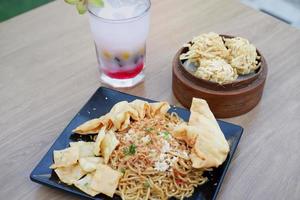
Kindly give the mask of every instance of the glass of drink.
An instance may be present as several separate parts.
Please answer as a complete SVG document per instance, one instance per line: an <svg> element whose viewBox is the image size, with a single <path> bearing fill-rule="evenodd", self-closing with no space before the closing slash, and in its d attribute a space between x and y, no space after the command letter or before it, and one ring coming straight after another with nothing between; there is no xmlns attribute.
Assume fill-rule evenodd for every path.
<svg viewBox="0 0 300 200"><path fill-rule="evenodd" d="M113 87L131 87L139 83L144 80L145 54L146 40L149 30L150 10L151 4L150 0L104 0L104 7L101 8L89 6L89 19L92 33L95 41L96 53L99 65L101 81Z"/></svg>

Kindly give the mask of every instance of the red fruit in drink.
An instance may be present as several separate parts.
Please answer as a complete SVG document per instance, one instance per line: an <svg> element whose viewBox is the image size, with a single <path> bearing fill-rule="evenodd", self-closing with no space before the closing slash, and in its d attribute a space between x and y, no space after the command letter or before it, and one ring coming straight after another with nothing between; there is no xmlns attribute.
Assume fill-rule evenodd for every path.
<svg viewBox="0 0 300 200"><path fill-rule="evenodd" d="M133 78L141 72L144 66L144 64L142 63L140 63L133 68L129 70L112 71L107 70L106 68L103 68L103 72L108 76L111 78L120 79L128 79Z"/></svg>

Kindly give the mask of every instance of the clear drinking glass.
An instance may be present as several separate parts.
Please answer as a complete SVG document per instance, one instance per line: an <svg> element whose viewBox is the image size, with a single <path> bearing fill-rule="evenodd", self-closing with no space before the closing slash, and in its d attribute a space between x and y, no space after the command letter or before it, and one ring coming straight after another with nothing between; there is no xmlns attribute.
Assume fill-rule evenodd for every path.
<svg viewBox="0 0 300 200"><path fill-rule="evenodd" d="M145 55L146 39L149 31L150 11L151 4L150 0L104 0L104 7L102 8L93 7L89 6L89 18L91 30L95 41L96 53L99 65L101 81L114 87L130 87L135 85L144 80Z"/></svg>

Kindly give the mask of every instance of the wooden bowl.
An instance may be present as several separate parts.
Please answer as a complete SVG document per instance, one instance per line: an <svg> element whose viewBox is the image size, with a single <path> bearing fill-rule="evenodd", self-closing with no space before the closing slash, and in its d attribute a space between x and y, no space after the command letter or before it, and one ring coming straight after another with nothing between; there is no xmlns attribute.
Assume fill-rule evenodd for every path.
<svg viewBox="0 0 300 200"><path fill-rule="evenodd" d="M182 105L188 108L191 106L192 99L193 97L202 98L206 100L215 116L219 118L223 118L234 117L245 113L249 111L257 105L261 98L267 75L267 65L266 61L258 49L257 53L260 57L261 66L251 75L243 76L231 83L221 85L219 84L196 77L185 69L179 57L183 53L189 49L186 47L180 49L176 54L173 60L173 70L172 87L174 95ZM223 37L231 38L234 36L220 35Z"/></svg>

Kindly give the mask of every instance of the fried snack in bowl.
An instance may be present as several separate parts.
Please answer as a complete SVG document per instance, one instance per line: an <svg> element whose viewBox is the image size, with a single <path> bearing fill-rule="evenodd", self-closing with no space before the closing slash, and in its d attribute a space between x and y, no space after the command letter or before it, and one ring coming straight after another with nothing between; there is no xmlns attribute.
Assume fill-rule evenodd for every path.
<svg viewBox="0 0 300 200"><path fill-rule="evenodd" d="M228 59L229 53L228 49L225 46L221 36L213 32L211 32L206 34L202 34L198 36L193 38L191 42L184 45L184 46L189 48L189 51L180 55L180 60L183 60L188 59L192 62L199 66L202 60L212 59L217 58Z"/></svg>
<svg viewBox="0 0 300 200"><path fill-rule="evenodd" d="M183 46L188 48L188 52L183 52L179 57L186 69L195 76L201 79L217 83L221 85L232 83L238 79L238 75L247 75L256 71L261 65L259 61L260 58L257 53L256 47L246 39L239 37L227 38L227 37L211 32L207 34L202 34L192 39L194 40Z"/></svg>
<svg viewBox="0 0 300 200"><path fill-rule="evenodd" d="M224 38L225 44L225 45L230 51L229 62L232 67L238 71L236 72L240 75L245 75L251 73L253 73L260 65L258 61L259 57L256 50L255 46L252 44L246 39L239 37L235 37L233 38Z"/></svg>
<svg viewBox="0 0 300 200"><path fill-rule="evenodd" d="M208 60L204 60L201 62L194 75L197 77L214 82L218 83L222 85L223 84L230 83L237 79L238 75L237 74L237 70L232 67L224 60L220 58L213 58L215 59Z"/></svg>

